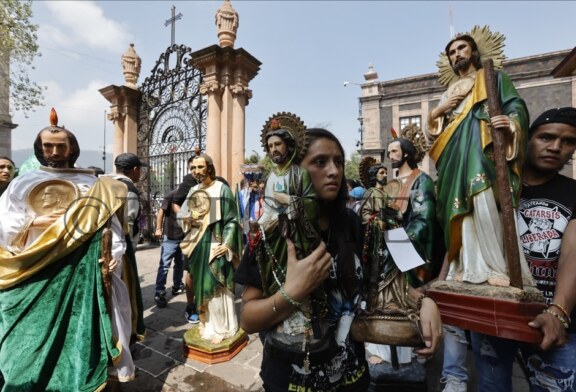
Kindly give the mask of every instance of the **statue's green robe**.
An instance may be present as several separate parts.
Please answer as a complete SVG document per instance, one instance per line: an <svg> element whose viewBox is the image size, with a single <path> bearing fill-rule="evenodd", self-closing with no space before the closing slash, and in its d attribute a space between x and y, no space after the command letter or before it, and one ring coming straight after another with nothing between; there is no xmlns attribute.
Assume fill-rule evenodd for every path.
<svg viewBox="0 0 576 392"><path fill-rule="evenodd" d="M68 219L60 220L48 228L29 248L18 254L13 254L0 247L0 371L6 379L2 391L98 391L104 387L108 378L108 366L121 355L113 335L111 323L105 304L103 282L98 260L101 256L101 231L104 225L121 206L125 191L120 183L103 178L94 185L87 196L80 199L67 212Z"/></svg>
<svg viewBox="0 0 576 392"><path fill-rule="evenodd" d="M320 242L320 235L317 227L318 205L315 192L312 183L309 172L297 165L291 165L288 171L282 175L271 173L267 181L268 189L268 181L282 179L285 183L287 194L291 196L291 204L287 209L286 213L293 217L290 222L290 231L289 236L294 244L298 260L302 259L310 254ZM278 224L277 213L272 224L265 231L265 238L259 242L256 251L264 295L269 296L273 295L285 281L285 273L287 269L287 251L286 240L281 235Z"/></svg>
<svg viewBox="0 0 576 392"><path fill-rule="evenodd" d="M471 97L461 114L448 124L434 143L430 151L431 158L435 161L438 173L437 186L437 208L439 221L444 230L444 239L448 254L449 260L457 259L462 243L462 218L473 211L473 196L492 187L497 201L495 165L491 133L487 125L491 116L488 112L484 70L482 69L477 72L474 86L471 92ZM510 183L513 193L513 202L516 207L520 191L521 168L526 144L525 134L528 128L529 116L525 103L520 97L508 76L502 72L496 72L499 99L502 113L511 119L514 136L507 148L508 171Z"/></svg>
<svg viewBox="0 0 576 392"><path fill-rule="evenodd" d="M238 233L240 229L237 217L237 207L235 197L228 186L221 184L219 205L220 211L220 219L210 224L206 229L187 260L190 274L193 280L193 288L197 305L206 308L209 301L222 286L234 296L234 284L233 280L234 270L233 260L228 260L225 255L210 260L210 252L215 240L219 243L225 244L231 252L235 263L239 256L240 246L240 241ZM190 190L190 196L198 186Z"/></svg>
<svg viewBox="0 0 576 392"><path fill-rule="evenodd" d="M427 282L438 272L442 260L443 248L440 237L440 232L436 218L436 199L434 181L425 173L416 169L406 185L407 189L402 191L395 202L401 207L402 213L401 222L388 214L385 220L387 230L402 226L419 254L427 262L423 266L410 270L407 274L407 281L414 287L418 287ZM387 258L383 266L383 272L390 271L395 264L387 250L386 245L383 240L383 234L370 218L370 211L374 214L386 205L387 194L375 188L370 188L365 194L362 209L362 225L371 225L369 232L371 237L364 239L369 242L366 251L368 256L377 256L383 247Z"/></svg>

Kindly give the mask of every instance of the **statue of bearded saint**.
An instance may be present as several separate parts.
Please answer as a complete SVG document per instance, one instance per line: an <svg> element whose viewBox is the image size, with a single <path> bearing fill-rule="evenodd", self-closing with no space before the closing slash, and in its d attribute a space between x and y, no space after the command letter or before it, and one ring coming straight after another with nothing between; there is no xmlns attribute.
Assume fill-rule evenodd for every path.
<svg viewBox="0 0 576 392"><path fill-rule="evenodd" d="M385 231L401 227L402 223L402 215L387 190L394 190L398 188L397 180L393 180L386 186L385 167L377 166L370 169L373 187L368 190L361 208L362 222L366 227L365 245L363 255L366 264L368 280L367 301L365 310L367 315L377 315L405 316L408 305L406 301L406 279L396 266L385 243Z"/></svg>

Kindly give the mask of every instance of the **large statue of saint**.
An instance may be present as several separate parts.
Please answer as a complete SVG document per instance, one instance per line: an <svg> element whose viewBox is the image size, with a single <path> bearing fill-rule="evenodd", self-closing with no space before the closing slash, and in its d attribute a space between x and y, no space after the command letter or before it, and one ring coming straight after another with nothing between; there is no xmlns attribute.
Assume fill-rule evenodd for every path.
<svg viewBox="0 0 576 392"><path fill-rule="evenodd" d="M239 328L234 303L234 287L233 276L234 266L238 264L240 244L239 225L237 218L237 207L234 195L228 186L217 179L212 159L207 154L200 154L193 158L190 168L198 183L190 189L185 202L177 215L185 235L180 245L188 263L190 275L193 281L194 294L200 317L200 336L214 344L220 343L224 339L234 336Z"/></svg>
<svg viewBox="0 0 576 392"><path fill-rule="evenodd" d="M398 176L383 186L382 166L364 161L362 167L364 182L373 185L366 193L361 210L362 222L366 229L365 242L363 255L367 279L365 293L366 307L358 313L358 320L371 320L376 324L381 320L413 320L417 311L416 306L407 302L407 286L418 287L427 282L432 278L440 263L442 247L438 237L437 223L435 218L436 202L433 181L428 175L417 168L417 164L424 156L426 145L424 136L417 126L409 126L403 130L404 137L395 139L388 145L388 156ZM415 248L426 264L403 274L398 268L385 242L385 231L403 227ZM418 149L411 140L424 139L424 144L417 144ZM409 342L402 345L414 345L413 341Z"/></svg>
<svg viewBox="0 0 576 392"><path fill-rule="evenodd" d="M505 129L507 143L505 147L510 183L513 193L513 205L517 206L520 189L520 171L526 144L526 132L528 128L528 113L525 103L520 97L510 79L503 71L496 71L498 93L502 115L492 116L488 111L485 75L481 60L493 57L495 68L500 68L503 59L502 50L504 37L498 33L493 33L487 28L475 27L470 33L458 35L448 43L438 63L440 70L440 82L448 86L439 103L429 114L429 133L436 139L430 151L430 157L435 161L438 174L437 187L439 220L444 230L447 259L450 264L448 279L473 283L485 283L498 286L508 286L510 281L503 249L503 233L499 209L499 201L495 190L496 178L492 139L490 128ZM519 251L523 283L533 287L533 281L522 251Z"/></svg>
<svg viewBox="0 0 576 392"><path fill-rule="evenodd" d="M4 389L53 390L102 390L110 378L124 382L132 380L136 376L129 345L132 332L132 311L129 290L122 278L124 256L127 251L120 211L124 207L127 191L123 184L108 177L96 178L93 171L73 167L81 150L73 133L57 124L57 116L53 110L51 125L40 131L34 144L35 154L41 166L15 178L0 199L0 315L0 371L4 377ZM111 241L101 241L106 228L111 235Z"/></svg>

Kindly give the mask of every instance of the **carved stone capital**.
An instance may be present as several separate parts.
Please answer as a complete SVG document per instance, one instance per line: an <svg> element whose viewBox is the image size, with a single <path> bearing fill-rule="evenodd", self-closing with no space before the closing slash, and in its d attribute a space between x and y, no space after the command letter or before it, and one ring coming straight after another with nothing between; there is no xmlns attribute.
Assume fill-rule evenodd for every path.
<svg viewBox="0 0 576 392"><path fill-rule="evenodd" d="M108 120L114 122L122 121L126 114L127 113L123 110L119 110L118 106L115 106L111 107L111 110L107 115Z"/></svg>
<svg viewBox="0 0 576 392"><path fill-rule="evenodd" d="M248 99L252 97L252 90L251 90L246 86L242 84L238 83L229 87L233 95L243 95Z"/></svg>
<svg viewBox="0 0 576 392"><path fill-rule="evenodd" d="M200 85L199 90L202 95L218 93L222 91L222 86L216 81L208 81L210 82L205 82Z"/></svg>

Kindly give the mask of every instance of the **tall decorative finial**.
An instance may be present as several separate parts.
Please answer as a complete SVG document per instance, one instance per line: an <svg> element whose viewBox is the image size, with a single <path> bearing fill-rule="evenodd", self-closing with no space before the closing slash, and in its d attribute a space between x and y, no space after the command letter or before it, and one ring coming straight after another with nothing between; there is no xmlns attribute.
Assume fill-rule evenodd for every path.
<svg viewBox="0 0 576 392"><path fill-rule="evenodd" d="M52 127L57 127L58 122L58 118L56 110L53 108L51 108L49 119L51 128Z"/></svg>
<svg viewBox="0 0 576 392"><path fill-rule="evenodd" d="M375 71L372 63L369 63L368 67L368 71L364 74L364 78L366 81L370 81L378 79L378 73Z"/></svg>
<svg viewBox="0 0 576 392"><path fill-rule="evenodd" d="M232 6L229 0L225 0L221 7L217 11L215 17L215 22L218 29L218 33L219 43L221 47L234 47L234 42L235 44L237 30L239 26L239 16Z"/></svg>
<svg viewBox="0 0 576 392"><path fill-rule="evenodd" d="M140 72L141 68L141 58L137 54L134 48L134 44L132 42L126 52L122 56L122 64L125 81L126 86L134 89L138 89L136 85Z"/></svg>

